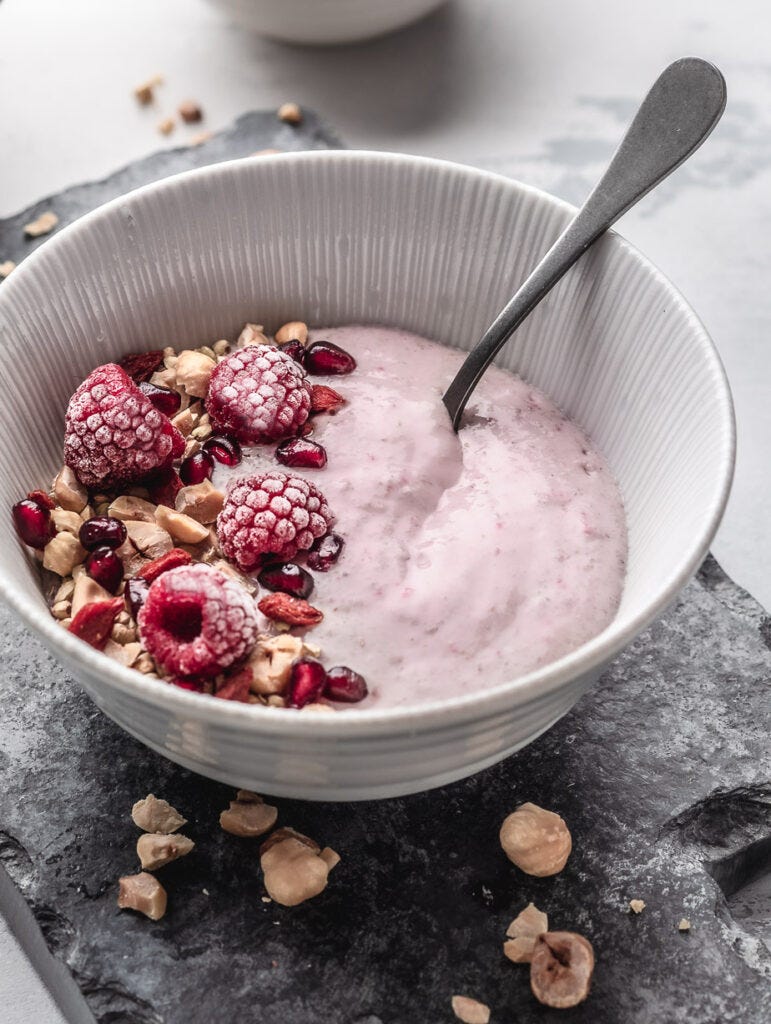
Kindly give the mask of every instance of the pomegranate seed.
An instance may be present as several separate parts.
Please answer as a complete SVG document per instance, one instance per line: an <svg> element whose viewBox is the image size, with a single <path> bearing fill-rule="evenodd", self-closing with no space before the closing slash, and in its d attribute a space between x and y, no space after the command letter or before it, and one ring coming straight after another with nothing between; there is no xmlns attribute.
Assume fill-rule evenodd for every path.
<svg viewBox="0 0 771 1024"><path fill-rule="evenodd" d="M12 509L12 515L17 532L24 543L36 549L43 549L54 532L49 509L43 506L34 500L25 499L15 504Z"/></svg>
<svg viewBox="0 0 771 1024"><path fill-rule="evenodd" d="M258 576L258 583L267 589L287 593L302 598L308 598L314 589L314 582L312 576L297 564L289 562L268 565Z"/></svg>
<svg viewBox="0 0 771 1024"><path fill-rule="evenodd" d="M314 343L306 350L305 366L309 373L320 375L339 375L352 373L356 366L356 360L343 349L331 342L322 340Z"/></svg>
<svg viewBox="0 0 771 1024"><path fill-rule="evenodd" d="M279 345L279 349L291 357L301 366L305 365L306 350L302 343L298 340L291 340L287 342Z"/></svg>
<svg viewBox="0 0 771 1024"><path fill-rule="evenodd" d="M277 461L286 466L297 468L324 468L327 463L327 456L325 448L316 442L302 438L292 438L281 443L277 446L275 454Z"/></svg>
<svg viewBox="0 0 771 1024"><path fill-rule="evenodd" d="M126 584L125 597L128 608L135 621L145 601L151 582L141 577L136 577L128 580Z"/></svg>
<svg viewBox="0 0 771 1024"><path fill-rule="evenodd" d="M211 478L214 467L214 462L212 457L207 451L199 451L182 462L179 473L183 483L186 485L193 485L201 483L206 480Z"/></svg>
<svg viewBox="0 0 771 1024"><path fill-rule="evenodd" d="M120 558L111 547L104 545L93 550L86 560L85 567L87 574L105 589L111 593L115 593L123 578L123 565Z"/></svg>
<svg viewBox="0 0 771 1024"><path fill-rule="evenodd" d="M203 443L203 451L207 453L220 463L227 466L234 466L239 464L241 460L241 447L236 439L226 435L213 435Z"/></svg>
<svg viewBox="0 0 771 1024"><path fill-rule="evenodd" d="M328 571L338 560L343 550L344 544L344 539L333 531L315 541L307 557L307 564L313 569L324 572Z"/></svg>
<svg viewBox="0 0 771 1024"><path fill-rule="evenodd" d="M327 683L324 695L334 701L353 703L363 700L368 694L368 688L365 680L360 674L345 666L337 666L330 669L327 675Z"/></svg>
<svg viewBox="0 0 771 1024"><path fill-rule="evenodd" d="M126 541L127 533L125 525L121 520L107 516L99 516L90 519L83 523L79 532L79 539L82 546L92 552L95 548L104 546L115 549L120 547Z"/></svg>
<svg viewBox="0 0 771 1024"><path fill-rule="evenodd" d="M307 704L315 702L323 693L326 682L326 673L321 663L313 658L301 658L294 662L291 669L289 688L289 706L297 708L301 708Z"/></svg>
<svg viewBox="0 0 771 1024"><path fill-rule="evenodd" d="M181 402L181 395L177 391L164 387L153 384L148 381L143 381L138 385L140 390L145 394L156 408L165 415L169 417L173 416L179 411Z"/></svg>

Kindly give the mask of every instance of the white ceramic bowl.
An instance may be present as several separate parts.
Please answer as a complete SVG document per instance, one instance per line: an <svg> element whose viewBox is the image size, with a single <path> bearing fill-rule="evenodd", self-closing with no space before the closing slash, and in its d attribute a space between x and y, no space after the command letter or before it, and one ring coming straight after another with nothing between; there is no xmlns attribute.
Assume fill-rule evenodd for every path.
<svg viewBox="0 0 771 1024"><path fill-rule="evenodd" d="M351 43L371 38L394 30L416 21L441 5L446 0L209 0L213 5L223 10L244 28L282 41L310 45L325 45Z"/></svg>
<svg viewBox="0 0 771 1024"><path fill-rule="evenodd" d="M64 229L28 258L0 288L0 378L7 383L1 408L0 506L6 510L28 489L46 485L60 466L63 416L70 393L94 366L136 349L199 344L236 333L244 321L256 319L273 328L291 316L319 325L369 321L395 325L468 349L571 215L566 204L517 182L457 165L395 154L320 152L251 158L178 175L115 200ZM717 353L696 316L663 275L620 236L603 238L518 331L498 360L544 390L600 444L620 482L628 512L629 564L622 604L613 623L592 641L546 668L487 690L410 710L350 710L328 716L249 706L192 694L120 667L62 630L48 613L28 554L10 535L0 551L0 593L110 717L154 749L202 774L262 792L317 799L358 799L396 795L437 786L478 771L530 742L568 710L616 654L670 603L701 562L722 514L733 472L734 430L729 389ZM457 580L457 601L470 581Z"/></svg>

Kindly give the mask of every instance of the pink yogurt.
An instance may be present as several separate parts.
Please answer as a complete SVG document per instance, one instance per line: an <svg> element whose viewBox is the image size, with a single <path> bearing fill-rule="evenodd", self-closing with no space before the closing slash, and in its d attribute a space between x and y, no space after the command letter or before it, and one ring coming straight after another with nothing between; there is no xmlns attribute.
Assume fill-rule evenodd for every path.
<svg viewBox="0 0 771 1024"><path fill-rule="evenodd" d="M311 340L328 339L356 357L358 369L350 376L310 378L338 389L348 403L336 414L315 416L313 438L327 448L328 464L323 470L290 470L311 479L326 495L346 544L341 560L327 573L316 572L312 604L324 611L324 622L308 632L308 640L321 646L325 665L348 665L366 676L371 694L363 706L393 707L419 704L492 687L561 657L599 633L615 616L623 588L627 542L623 501L607 463L584 433L541 393L507 371L491 368L474 394L463 429L456 436L440 397L461 363L464 354L401 330L374 326L349 326L312 331ZM278 468L271 445L244 450L243 464L233 469L217 468L214 482L223 487L229 478Z"/></svg>

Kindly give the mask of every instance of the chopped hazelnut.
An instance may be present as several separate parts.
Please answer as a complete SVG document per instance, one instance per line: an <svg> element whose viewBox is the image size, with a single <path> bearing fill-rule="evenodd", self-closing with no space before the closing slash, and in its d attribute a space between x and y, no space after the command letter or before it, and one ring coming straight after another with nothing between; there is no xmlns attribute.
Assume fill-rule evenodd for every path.
<svg viewBox="0 0 771 1024"><path fill-rule="evenodd" d="M299 341L303 346L306 345L308 338L308 328L306 324L302 322L288 322L280 327L276 332L275 337L276 344L281 345L293 340Z"/></svg>
<svg viewBox="0 0 771 1024"><path fill-rule="evenodd" d="M295 906L319 894L326 888L329 871L327 863L305 842L290 836L273 844L263 844L261 851L261 865L264 875L264 882L268 895L276 902L284 906Z"/></svg>
<svg viewBox="0 0 771 1024"><path fill-rule="evenodd" d="M237 340L237 346L242 347L256 344L261 345L270 344L269 338L264 334L262 325L247 323L244 326Z"/></svg>
<svg viewBox="0 0 771 1024"><path fill-rule="evenodd" d="M547 932L537 938L531 962L531 988L538 1001L553 1008L570 1008L582 1002L588 996L594 965L594 954L591 944L580 935L568 932Z"/></svg>
<svg viewBox="0 0 771 1024"><path fill-rule="evenodd" d="M168 835L174 832L188 822L165 800L156 798L152 793L145 798L137 802L133 805L131 814L135 824L145 832Z"/></svg>
<svg viewBox="0 0 771 1024"><path fill-rule="evenodd" d="M169 835L165 834L145 833L137 841L137 852L143 870L153 871L189 853L194 847L194 842L184 835L178 834Z"/></svg>
<svg viewBox="0 0 771 1024"><path fill-rule="evenodd" d="M39 237L49 233L57 226L59 219L57 215L51 211L46 211L41 214L34 220L25 225L23 230L26 236L31 237Z"/></svg>
<svg viewBox="0 0 771 1024"><path fill-rule="evenodd" d="M451 1002L453 1012L456 1017L465 1024L489 1024L490 1016L490 1010L488 1006L472 998L460 995L453 995Z"/></svg>
<svg viewBox="0 0 771 1024"><path fill-rule="evenodd" d="M288 685L293 661L303 655L303 642L301 638L286 634L282 634L259 639L247 663L251 668L253 674L252 691L264 695L283 693Z"/></svg>
<svg viewBox="0 0 771 1024"><path fill-rule="evenodd" d="M0 263L0 279L5 279L16 269L16 262L9 260L7 260Z"/></svg>
<svg viewBox="0 0 771 1024"><path fill-rule="evenodd" d="M525 873L538 877L544 877L556 874L564 868L572 848L571 835L563 819L557 814L539 807L532 803L524 803L505 819L500 830L501 845L508 858Z"/></svg>
<svg viewBox="0 0 771 1024"><path fill-rule="evenodd" d="M639 899L633 899L629 901L629 907L632 912L636 915L640 914L644 910L646 905L644 901Z"/></svg>
<svg viewBox="0 0 771 1024"><path fill-rule="evenodd" d="M169 117L160 121L157 127L159 132L164 135L169 135L174 129L175 125L174 118Z"/></svg>
<svg viewBox="0 0 771 1024"><path fill-rule="evenodd" d="M178 114L185 123L196 123L202 121L203 113L201 107L193 101L189 100L181 103L178 108Z"/></svg>
<svg viewBox="0 0 771 1024"><path fill-rule="evenodd" d="M82 520L78 513L73 511L68 511L62 508L54 508L51 512L51 517L57 532L67 532L77 537L82 524Z"/></svg>
<svg viewBox="0 0 771 1024"><path fill-rule="evenodd" d="M200 398L205 398L207 391L210 377L216 365L212 359L200 352L190 349L181 351L174 371L177 384L181 385L188 394Z"/></svg>
<svg viewBox="0 0 771 1024"><path fill-rule="evenodd" d="M73 618L85 605L100 601L110 600L113 596L92 578L85 573L81 573L74 582L72 600L72 612Z"/></svg>
<svg viewBox="0 0 771 1024"><path fill-rule="evenodd" d="M123 495L114 500L107 509L107 514L112 517L126 521L130 520L138 522L154 523L156 505L140 497L129 495Z"/></svg>
<svg viewBox="0 0 771 1024"><path fill-rule="evenodd" d="M503 949L505 956L512 961L517 963L530 962L537 937L548 931L548 917L531 902L511 923L506 931L507 940L504 944Z"/></svg>
<svg viewBox="0 0 771 1024"><path fill-rule="evenodd" d="M51 611L54 617L59 620L64 619L71 616L71 607L70 602L66 600L61 600L63 601L55 602L51 607Z"/></svg>
<svg viewBox="0 0 771 1024"><path fill-rule="evenodd" d="M220 816L220 826L227 832L242 837L257 837L263 835L271 829L275 824L278 814L277 808L266 803L256 794L239 791L238 798L230 803L229 809L223 811Z"/></svg>
<svg viewBox="0 0 771 1024"><path fill-rule="evenodd" d="M678 930L681 932L689 932L691 928L691 924L688 919L682 918L678 925Z"/></svg>
<svg viewBox="0 0 771 1024"><path fill-rule="evenodd" d="M217 357L225 357L230 351L230 342L226 339L219 339L213 346L213 351Z"/></svg>
<svg viewBox="0 0 771 1024"><path fill-rule="evenodd" d="M303 119L302 110L298 104L293 102L288 102L281 105L277 112L278 119L284 122L295 126L300 124Z"/></svg>
<svg viewBox="0 0 771 1024"><path fill-rule="evenodd" d="M340 855L335 851L328 847L325 847L320 851L319 856L326 864L329 871L333 870L341 860Z"/></svg>
<svg viewBox="0 0 771 1024"><path fill-rule="evenodd" d="M292 839L305 845L316 854L320 854L321 850L319 846L314 840L290 827L285 826L278 829L269 836L260 846L260 855L263 856L275 845L288 839Z"/></svg>
<svg viewBox="0 0 771 1024"><path fill-rule="evenodd" d="M141 872L135 875L119 878L119 885L118 906L122 909L133 909L156 921L163 917L166 911L167 901L166 891L154 876L145 872Z"/></svg>
<svg viewBox="0 0 771 1024"><path fill-rule="evenodd" d="M122 644L109 637L103 649L104 654L126 667L131 667L141 653L141 644L138 642L133 642Z"/></svg>
<svg viewBox="0 0 771 1024"><path fill-rule="evenodd" d="M155 87L161 84L163 80L162 75L154 75L154 76L134 89L134 96L141 105L148 105L154 100L154 91Z"/></svg>
<svg viewBox="0 0 771 1024"><path fill-rule="evenodd" d="M63 577L70 576L75 566L83 562L86 556L86 552L77 538L70 533L64 532L56 535L49 541L44 550L43 563L44 567Z"/></svg>
<svg viewBox="0 0 771 1024"><path fill-rule="evenodd" d="M145 555L150 558L156 558L170 551L174 545L170 534L158 524L131 520L124 520L129 537L134 545Z"/></svg>
<svg viewBox="0 0 771 1024"><path fill-rule="evenodd" d="M53 486L54 498L58 505L67 510L82 513L88 502L88 493L79 481L70 467L64 466L56 478Z"/></svg>
<svg viewBox="0 0 771 1024"><path fill-rule="evenodd" d="M137 639L137 631L135 626L118 622L116 622L111 633L111 637L117 644L125 646L133 644ZM137 650L137 657L139 653Z"/></svg>
<svg viewBox="0 0 771 1024"><path fill-rule="evenodd" d="M194 427L194 423L193 416L189 408L179 411L171 420L172 424L179 430L183 437L187 438Z"/></svg>
<svg viewBox="0 0 771 1024"><path fill-rule="evenodd" d="M214 487L210 480L206 480L201 483L184 487L177 494L175 501L176 511L204 524L214 523L224 504L225 496L223 492Z"/></svg>
<svg viewBox="0 0 771 1024"><path fill-rule="evenodd" d="M156 520L160 526L170 534L173 539L182 543L195 545L209 538L209 531L207 527L191 517L182 513L171 509L163 505L159 505L156 510Z"/></svg>
<svg viewBox="0 0 771 1024"><path fill-rule="evenodd" d="M75 589L75 580L72 578L65 578L59 587L54 597L54 602L58 602L66 600L71 600Z"/></svg>

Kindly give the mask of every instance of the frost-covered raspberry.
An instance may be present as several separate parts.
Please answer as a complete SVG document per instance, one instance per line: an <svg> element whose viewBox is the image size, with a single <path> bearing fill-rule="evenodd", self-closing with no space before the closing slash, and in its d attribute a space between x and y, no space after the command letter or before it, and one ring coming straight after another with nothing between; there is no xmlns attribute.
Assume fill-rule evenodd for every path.
<svg viewBox="0 0 771 1024"><path fill-rule="evenodd" d="M303 368L290 356L274 347L265 345L252 345L234 353L219 363L211 375L206 402L207 410L215 429L234 436L244 444L256 444L279 440L295 434L308 418L310 412L312 391Z"/></svg>
<svg viewBox="0 0 771 1024"><path fill-rule="evenodd" d="M247 656L256 642L258 627L254 601L238 581L202 562L169 570L156 578L150 587L138 618L140 636L146 648L167 673L179 676L213 676Z"/></svg>
<svg viewBox="0 0 771 1024"><path fill-rule="evenodd" d="M231 487L217 522L217 534L223 553L243 571L250 572L262 564L262 555L271 554L282 560L291 559L298 551L310 548L315 539L326 534L334 518L323 494L313 485L299 476L290 476L277 471L236 479Z"/></svg>
<svg viewBox="0 0 771 1024"><path fill-rule="evenodd" d="M170 465L174 458L182 454L186 442L180 433L118 365L106 364L96 368L76 390L69 402L65 424L64 459L82 484L89 488L108 487L134 482Z"/></svg>

